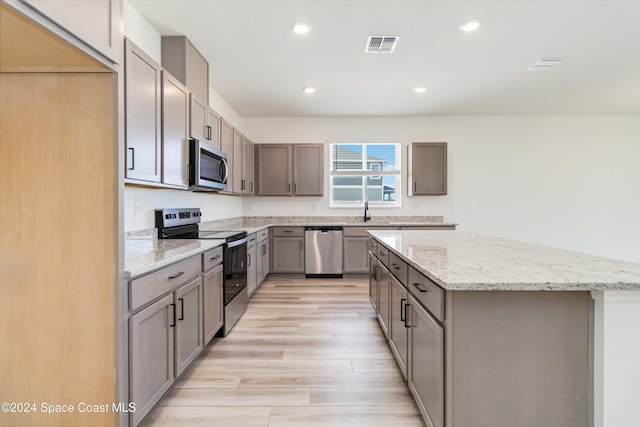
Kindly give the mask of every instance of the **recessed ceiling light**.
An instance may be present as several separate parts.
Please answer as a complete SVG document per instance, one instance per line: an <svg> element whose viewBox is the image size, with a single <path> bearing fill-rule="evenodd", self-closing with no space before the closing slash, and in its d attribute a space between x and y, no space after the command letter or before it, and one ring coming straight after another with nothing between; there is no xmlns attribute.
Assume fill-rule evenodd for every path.
<svg viewBox="0 0 640 427"><path fill-rule="evenodd" d="M312 87L304 87L303 90L304 93L308 94L312 94L316 92L316 88Z"/></svg>
<svg viewBox="0 0 640 427"><path fill-rule="evenodd" d="M477 19L472 19L465 22L459 26L459 29L464 32L472 32L476 30L480 27L481 22L480 19L475 18Z"/></svg>
<svg viewBox="0 0 640 427"><path fill-rule="evenodd" d="M311 27L304 23L300 22L294 22L291 27L293 31L297 34L307 34L311 29Z"/></svg>
<svg viewBox="0 0 640 427"><path fill-rule="evenodd" d="M426 92L427 88L424 86L417 86L419 87L415 87L414 90L417 93L422 93Z"/></svg>

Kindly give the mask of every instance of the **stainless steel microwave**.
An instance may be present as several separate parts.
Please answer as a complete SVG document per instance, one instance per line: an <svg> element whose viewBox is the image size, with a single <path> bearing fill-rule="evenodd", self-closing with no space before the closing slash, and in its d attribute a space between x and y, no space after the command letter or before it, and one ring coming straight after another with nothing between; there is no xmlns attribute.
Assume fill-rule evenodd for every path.
<svg viewBox="0 0 640 427"><path fill-rule="evenodd" d="M190 139L189 162L189 189L196 191L218 191L227 189L227 181L229 172L226 154L212 145L200 141L195 139Z"/></svg>

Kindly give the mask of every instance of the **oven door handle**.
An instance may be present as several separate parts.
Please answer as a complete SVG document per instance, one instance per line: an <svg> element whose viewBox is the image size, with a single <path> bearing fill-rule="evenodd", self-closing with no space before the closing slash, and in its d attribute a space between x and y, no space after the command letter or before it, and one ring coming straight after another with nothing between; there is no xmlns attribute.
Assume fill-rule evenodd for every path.
<svg viewBox="0 0 640 427"><path fill-rule="evenodd" d="M246 237L241 239L227 243L227 247L230 248L236 247L247 243L248 241L248 237Z"/></svg>

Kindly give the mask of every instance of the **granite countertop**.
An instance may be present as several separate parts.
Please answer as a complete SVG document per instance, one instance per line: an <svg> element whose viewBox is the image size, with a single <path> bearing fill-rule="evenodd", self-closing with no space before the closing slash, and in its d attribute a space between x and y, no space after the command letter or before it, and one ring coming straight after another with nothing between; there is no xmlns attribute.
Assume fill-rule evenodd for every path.
<svg viewBox="0 0 640 427"><path fill-rule="evenodd" d="M188 257L221 245L225 243L224 239L196 240L189 239L189 240L176 239L172 240L157 240L150 237L145 238L129 238L125 240L125 260L124 277L130 279L148 273L175 262L188 258Z"/></svg>
<svg viewBox="0 0 640 427"><path fill-rule="evenodd" d="M439 230L415 231L371 231L371 235L419 271L447 290L542 290L565 291L614 290L640 290L640 264L622 261L534 244L510 240L463 231L445 231Z"/></svg>

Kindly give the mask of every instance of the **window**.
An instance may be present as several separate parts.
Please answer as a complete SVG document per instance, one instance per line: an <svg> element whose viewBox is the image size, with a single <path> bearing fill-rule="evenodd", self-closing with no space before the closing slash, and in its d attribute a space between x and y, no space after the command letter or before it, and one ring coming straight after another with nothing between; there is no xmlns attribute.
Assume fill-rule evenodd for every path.
<svg viewBox="0 0 640 427"><path fill-rule="evenodd" d="M401 143L363 143L345 142L345 143L330 143L330 207L362 207L366 199L370 206L384 206L397 207L401 206L400 194L401 172L400 164L401 154Z"/></svg>

